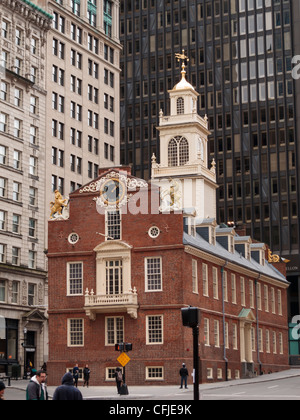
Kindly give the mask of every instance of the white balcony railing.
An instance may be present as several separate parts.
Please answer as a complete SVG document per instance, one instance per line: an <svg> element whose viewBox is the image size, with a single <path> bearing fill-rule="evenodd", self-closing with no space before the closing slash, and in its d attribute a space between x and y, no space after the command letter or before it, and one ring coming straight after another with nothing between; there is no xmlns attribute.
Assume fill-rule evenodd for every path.
<svg viewBox="0 0 300 420"><path fill-rule="evenodd" d="M85 310L87 315L90 319L95 320L97 313L104 313L127 312L132 318L137 319L138 297L136 288L135 288L127 293L114 295L95 295L92 289L90 293L87 288L85 295Z"/></svg>

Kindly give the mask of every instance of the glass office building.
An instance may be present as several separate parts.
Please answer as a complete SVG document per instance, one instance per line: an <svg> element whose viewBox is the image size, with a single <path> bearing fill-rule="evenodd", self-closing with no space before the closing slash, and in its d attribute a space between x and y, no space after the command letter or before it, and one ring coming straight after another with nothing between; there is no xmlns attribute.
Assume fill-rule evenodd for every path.
<svg viewBox="0 0 300 420"><path fill-rule="evenodd" d="M174 55L184 50L190 60L187 67L187 78L199 93L199 114L208 116L210 131L210 162L213 158L217 161L218 201L218 223L225 223L233 221L240 226L245 225L247 234L259 241L267 243L273 252L291 261L288 267L289 278L291 282L289 311L291 316L299 313L299 278L300 272L299 249L299 162L296 126L297 83L292 76L293 67L292 58L295 54L295 41L297 34L293 33L293 23L297 20L298 4L291 0L149 0L121 0L121 41L123 45L121 91L121 163L132 164L134 174L146 179L151 177L151 157L154 152L159 160L159 137L157 129L160 110L169 115L168 91L177 82L179 65Z"/></svg>

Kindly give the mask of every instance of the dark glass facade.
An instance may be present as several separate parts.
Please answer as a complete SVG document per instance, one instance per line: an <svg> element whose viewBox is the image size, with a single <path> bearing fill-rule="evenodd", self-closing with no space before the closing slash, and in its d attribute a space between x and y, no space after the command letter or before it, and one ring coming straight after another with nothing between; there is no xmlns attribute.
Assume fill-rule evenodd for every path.
<svg viewBox="0 0 300 420"><path fill-rule="evenodd" d="M295 82L292 76L292 59L294 55L293 15L295 4L290 0L140 0L121 0L121 41L123 45L121 91L121 163L133 165L133 174L146 179L151 177L151 157L154 152L159 159L159 138L157 129L160 109L169 114L168 91L179 81L180 69L174 55L184 49L190 59L187 69L187 78L200 94L198 112L203 116L207 114L211 131L210 142L210 162L214 157L217 163L218 198L218 223L233 221L239 225L245 225L247 234L257 240L268 244L274 253L291 260L289 273L296 279L300 273L299 252L299 165L297 149ZM290 315L299 314L299 305L297 309L292 310Z"/></svg>

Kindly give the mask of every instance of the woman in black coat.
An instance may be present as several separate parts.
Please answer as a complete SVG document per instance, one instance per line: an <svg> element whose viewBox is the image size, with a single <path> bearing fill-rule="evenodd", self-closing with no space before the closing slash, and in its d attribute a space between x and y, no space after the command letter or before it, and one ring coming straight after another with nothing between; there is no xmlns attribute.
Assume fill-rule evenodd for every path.
<svg viewBox="0 0 300 420"><path fill-rule="evenodd" d="M84 384L83 386L87 385L87 387L89 387L90 373L91 372L88 366L88 365L87 363L83 371L84 380Z"/></svg>

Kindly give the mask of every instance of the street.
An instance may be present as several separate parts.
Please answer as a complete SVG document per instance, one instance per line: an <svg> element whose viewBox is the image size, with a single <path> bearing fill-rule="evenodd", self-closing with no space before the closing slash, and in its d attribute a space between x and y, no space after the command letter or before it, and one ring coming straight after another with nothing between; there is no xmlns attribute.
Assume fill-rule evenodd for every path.
<svg viewBox="0 0 300 420"><path fill-rule="evenodd" d="M212 390L210 391L203 391L201 394L201 400L234 400L238 401L243 400L300 400L300 377L296 378L292 378L269 382L260 383L243 385L244 386L235 386Z"/></svg>
<svg viewBox="0 0 300 420"><path fill-rule="evenodd" d="M204 384L199 386L200 392L200 400L204 401L221 400L300 400L300 370L296 369L291 369L290 371L269 375L253 379L224 382L213 384ZM85 388L78 386L85 400L98 400L123 401L130 400L149 401L153 400L162 401L189 401L193 400L193 385L189 383L189 390L180 390L178 386L129 386L129 395L121 397L117 395L115 387L95 387ZM25 400L25 390L28 382L24 381L12 381L12 388L6 388L5 395L5 400ZM48 391L51 399L56 387L48 387Z"/></svg>

